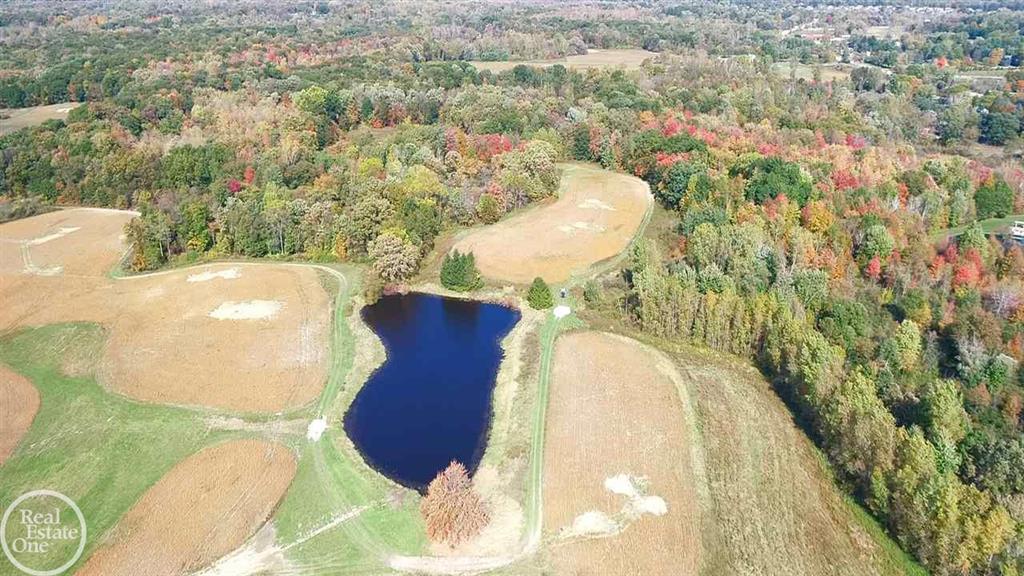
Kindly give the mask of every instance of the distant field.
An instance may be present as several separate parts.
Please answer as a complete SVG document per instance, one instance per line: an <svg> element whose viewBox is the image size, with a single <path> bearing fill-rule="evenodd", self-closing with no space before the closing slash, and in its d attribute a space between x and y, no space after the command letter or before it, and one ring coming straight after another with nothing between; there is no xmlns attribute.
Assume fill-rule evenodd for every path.
<svg viewBox="0 0 1024 576"><path fill-rule="evenodd" d="M1007 233L1013 222L1019 220L1024 221L1024 214L1016 214L1000 218L991 218L978 221L979 226L985 234L1002 233ZM941 238L949 236L957 236L966 231L970 224L944 229L932 235L937 238Z"/></svg>
<svg viewBox="0 0 1024 576"><path fill-rule="evenodd" d="M517 283L527 283L539 276L550 282L559 282L584 272L594 264L618 255L626 248L643 221L653 201L646 183L635 177L581 164L568 164L564 166L558 201L524 211L496 224L474 229L455 242L455 249L473 252L482 275L487 278Z"/></svg>
<svg viewBox="0 0 1024 576"><path fill-rule="evenodd" d="M591 49L584 55L575 55L562 58L546 60L516 61L470 61L470 63L479 70L488 70L496 73L509 70L520 64L531 66L544 67L560 64L572 69L603 68L623 67L629 69L638 68L646 59L656 56L656 53L638 49L609 49L605 50Z"/></svg>
<svg viewBox="0 0 1024 576"><path fill-rule="evenodd" d="M850 74L854 66L850 65L832 64L809 65L805 64L796 64L789 62L775 62L772 67L773 72L782 77L787 78L793 73L797 79L809 80L813 80L815 69L820 70L822 81L848 81L850 78Z"/></svg>
<svg viewBox="0 0 1024 576"><path fill-rule="evenodd" d="M70 111L81 103L63 103L32 107L11 109L0 108L0 136L27 127L38 125L48 120L57 119L65 119Z"/></svg>

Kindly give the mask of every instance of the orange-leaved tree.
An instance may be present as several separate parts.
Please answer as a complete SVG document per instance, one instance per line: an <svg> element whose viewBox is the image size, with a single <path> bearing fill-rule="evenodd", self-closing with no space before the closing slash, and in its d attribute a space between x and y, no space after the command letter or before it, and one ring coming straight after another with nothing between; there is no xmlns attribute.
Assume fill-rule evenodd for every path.
<svg viewBox="0 0 1024 576"><path fill-rule="evenodd" d="M428 536L433 541L454 546L479 534L490 520L490 515L484 502L474 490L467 471L464 465L454 460L429 484L427 494L421 503L421 513L424 519Z"/></svg>

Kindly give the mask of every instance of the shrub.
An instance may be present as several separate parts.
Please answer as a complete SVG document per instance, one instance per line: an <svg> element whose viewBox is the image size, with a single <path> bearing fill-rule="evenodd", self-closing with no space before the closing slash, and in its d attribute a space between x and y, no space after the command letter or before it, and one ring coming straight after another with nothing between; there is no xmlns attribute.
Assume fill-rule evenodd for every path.
<svg viewBox="0 0 1024 576"><path fill-rule="evenodd" d="M433 541L453 546L476 536L489 522L490 514L481 498L474 490L466 468L460 463L453 460L446 469L442 472L429 484L427 494L421 503L421 513L425 523L428 537Z"/></svg>
<svg viewBox="0 0 1024 576"><path fill-rule="evenodd" d="M530 306L535 309L546 309L552 307L554 303L554 299L550 289L541 277L535 278L528 291L527 300Z"/></svg>
<svg viewBox="0 0 1024 576"><path fill-rule="evenodd" d="M464 292L480 288L483 284L475 264L475 258L471 252L463 254L457 250L446 255L443 261L440 274L440 281L444 287L455 291Z"/></svg>

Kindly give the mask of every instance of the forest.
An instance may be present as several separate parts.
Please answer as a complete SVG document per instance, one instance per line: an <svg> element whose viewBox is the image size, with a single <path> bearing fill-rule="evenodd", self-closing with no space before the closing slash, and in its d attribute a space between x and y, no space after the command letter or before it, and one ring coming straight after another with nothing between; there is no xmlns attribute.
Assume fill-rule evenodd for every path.
<svg viewBox="0 0 1024 576"><path fill-rule="evenodd" d="M0 136L0 222L61 206L82 205L138 210L124 232L133 247L125 266L137 272L230 256L366 263L382 286L410 281L440 240L465 227L489 224L557 193L560 161L590 162L645 179L670 225L656 238L636 245L620 271L586 285L585 298L654 337L688 342L749 359L767 376L834 467L839 483L933 574L1017 575L1024 565L1024 248L998 228L1016 215L1024 221L1024 4L928 1L907 9L886 3L624 1L613 3L504 2L474 7L437 2L141 2L130 4L101 0L47 6L16 0L0 9L0 109L73 102L68 116ZM561 62L566 57L612 48L645 49L651 55L639 68L577 68ZM470 254L447 257L441 280L461 291L481 286ZM472 61L555 61L494 73Z"/></svg>

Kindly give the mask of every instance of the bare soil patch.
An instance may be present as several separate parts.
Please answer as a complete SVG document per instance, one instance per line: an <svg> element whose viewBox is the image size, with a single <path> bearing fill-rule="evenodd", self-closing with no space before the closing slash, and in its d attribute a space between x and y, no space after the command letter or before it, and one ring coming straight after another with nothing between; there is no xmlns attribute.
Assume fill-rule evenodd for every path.
<svg viewBox="0 0 1024 576"><path fill-rule="evenodd" d="M684 575L697 573L701 548L697 481L692 466L690 428L680 395L665 363L652 351L634 340L597 332L579 332L562 336L557 340L550 393L544 461L544 528L552 563L556 574Z"/></svg>
<svg viewBox="0 0 1024 576"><path fill-rule="evenodd" d="M149 489L106 537L104 542L77 574L83 576L180 575L204 568L242 544L266 522L295 475L296 459L287 448L279 444L253 440L238 440L208 448L181 462Z"/></svg>
<svg viewBox="0 0 1024 576"><path fill-rule="evenodd" d="M0 108L0 136L26 127L38 125L48 120L55 119L66 119L72 109L80 105L80 103L72 102L22 108Z"/></svg>
<svg viewBox="0 0 1024 576"><path fill-rule="evenodd" d="M564 164L558 199L552 203L525 211L493 225L471 231L455 242L455 249L473 252L482 275L492 279L526 284L539 275L549 282L560 282L585 271L594 264L618 255L626 248L643 221L652 201L647 185L638 178L585 165Z"/></svg>
<svg viewBox="0 0 1024 576"><path fill-rule="evenodd" d="M39 408L40 398L37 390L28 380L0 363L0 466L11 455L30 426Z"/></svg>

